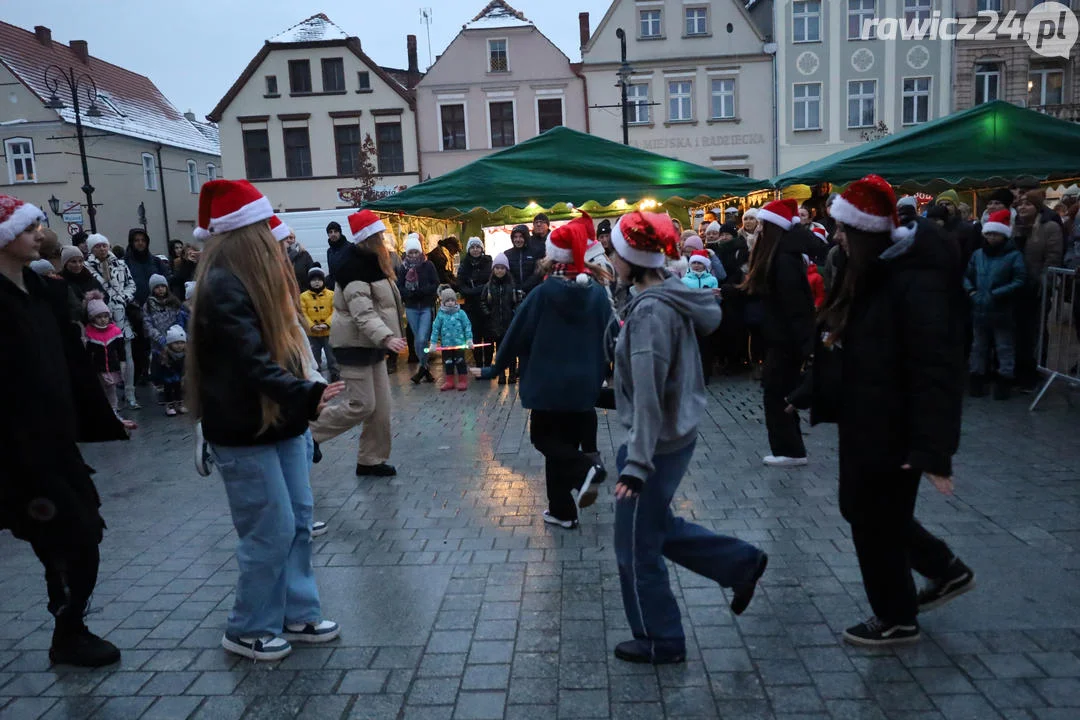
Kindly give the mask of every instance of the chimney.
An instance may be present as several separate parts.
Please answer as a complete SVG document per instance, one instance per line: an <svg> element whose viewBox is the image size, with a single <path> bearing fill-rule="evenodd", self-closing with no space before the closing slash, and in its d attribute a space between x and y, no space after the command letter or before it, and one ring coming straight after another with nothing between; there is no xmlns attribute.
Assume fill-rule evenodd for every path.
<svg viewBox="0 0 1080 720"><path fill-rule="evenodd" d="M580 45L583 49L587 45L590 38L590 31L589 12L579 12L579 31Z"/></svg>
<svg viewBox="0 0 1080 720"><path fill-rule="evenodd" d="M89 55L88 52L88 43L84 40L72 40L69 44L70 48L79 60L84 64L88 64Z"/></svg>
<svg viewBox="0 0 1080 720"><path fill-rule="evenodd" d="M408 87L411 89L419 82L420 76L418 65L417 48L417 35L407 34L408 74Z"/></svg>
<svg viewBox="0 0 1080 720"><path fill-rule="evenodd" d="M34 33L37 40L43 45L50 48L52 41L50 28L40 25L34 27Z"/></svg>
<svg viewBox="0 0 1080 720"><path fill-rule="evenodd" d="M195 114L190 110L186 111L183 116L190 122L194 123L197 119Z"/></svg>

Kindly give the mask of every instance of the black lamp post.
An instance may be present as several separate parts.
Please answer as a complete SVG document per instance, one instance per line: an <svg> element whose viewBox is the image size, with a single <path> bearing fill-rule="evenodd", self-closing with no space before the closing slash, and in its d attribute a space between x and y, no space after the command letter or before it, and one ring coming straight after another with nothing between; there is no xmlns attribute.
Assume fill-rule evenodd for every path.
<svg viewBox="0 0 1080 720"><path fill-rule="evenodd" d="M94 118L101 117L102 113L96 104L98 90L92 77L85 73L76 75L74 68L64 69L57 65L50 65L45 69L44 81L51 94L45 105L46 109L59 110L67 107L57 94L62 79L70 94L74 113L84 183L81 189L85 194L90 222L91 232L97 233L93 196L94 188L90 183L81 118L79 91L85 92L89 105L85 112L86 116ZM50 199L50 208L57 213L59 201L54 209Z"/></svg>
<svg viewBox="0 0 1080 720"><path fill-rule="evenodd" d="M621 28L616 29L616 35L620 41L621 49L621 62L618 75L621 92L620 104L621 108L623 141L624 145L629 145L629 117L628 88L632 74L632 69L627 60L627 49L625 31Z"/></svg>

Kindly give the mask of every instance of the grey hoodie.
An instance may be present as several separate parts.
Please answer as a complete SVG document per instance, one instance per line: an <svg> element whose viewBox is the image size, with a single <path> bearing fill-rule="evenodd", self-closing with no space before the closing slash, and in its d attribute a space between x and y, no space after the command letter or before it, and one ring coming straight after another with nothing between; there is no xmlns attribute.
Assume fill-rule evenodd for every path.
<svg viewBox="0 0 1080 720"><path fill-rule="evenodd" d="M624 325L615 347L615 388L617 421L627 432L627 463L622 473L645 481L654 469L653 455L672 453L689 445L696 437L697 426L706 406L704 382L696 334L710 335L720 324L722 313L711 291L688 288L678 278L669 278L662 283L636 295L626 306Z"/></svg>

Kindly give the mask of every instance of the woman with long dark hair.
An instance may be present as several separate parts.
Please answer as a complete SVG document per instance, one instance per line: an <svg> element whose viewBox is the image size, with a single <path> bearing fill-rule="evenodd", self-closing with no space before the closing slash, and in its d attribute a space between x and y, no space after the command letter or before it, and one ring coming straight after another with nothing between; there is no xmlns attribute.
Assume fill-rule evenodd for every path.
<svg viewBox="0 0 1080 720"><path fill-rule="evenodd" d="M211 455L224 480L233 521L239 537L237 556L240 571L234 604L222 642L226 651L257 660L277 660L291 653L291 642L317 643L332 640L339 634L339 625L323 618L311 560L312 498L309 476L313 447L308 425L343 388L343 383L327 384L305 380L311 360L307 341L298 321L299 305L296 283L267 222L274 215L270 202L246 181L217 180L206 183L201 190L198 235L207 242L196 278L196 290L189 327L189 360L186 365L187 404L201 424Z"/></svg>

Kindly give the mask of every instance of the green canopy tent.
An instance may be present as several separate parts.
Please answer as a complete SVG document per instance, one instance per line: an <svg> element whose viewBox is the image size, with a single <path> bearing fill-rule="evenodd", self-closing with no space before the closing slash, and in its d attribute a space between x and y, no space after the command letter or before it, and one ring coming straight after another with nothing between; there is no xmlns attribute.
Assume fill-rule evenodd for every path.
<svg viewBox="0 0 1080 720"><path fill-rule="evenodd" d="M385 198L363 205L372 211L455 219L469 227L525 222L542 209L554 220L573 216L576 210L584 210L597 217L620 215L642 200L655 201L661 210L681 210L705 200L739 196L768 187L768 182L734 175L628 146L559 126L533 138L480 159L468 165Z"/></svg>
<svg viewBox="0 0 1080 720"><path fill-rule="evenodd" d="M826 182L843 185L874 172L898 187L933 191L948 188L973 189L1006 184L1019 179L1043 181L1077 177L1080 167L1073 149L1080 146L1080 124L1064 121L1002 101L994 101L952 114L909 130L845 150L778 175L770 181L775 188L782 188L797 184L811 185Z"/></svg>

